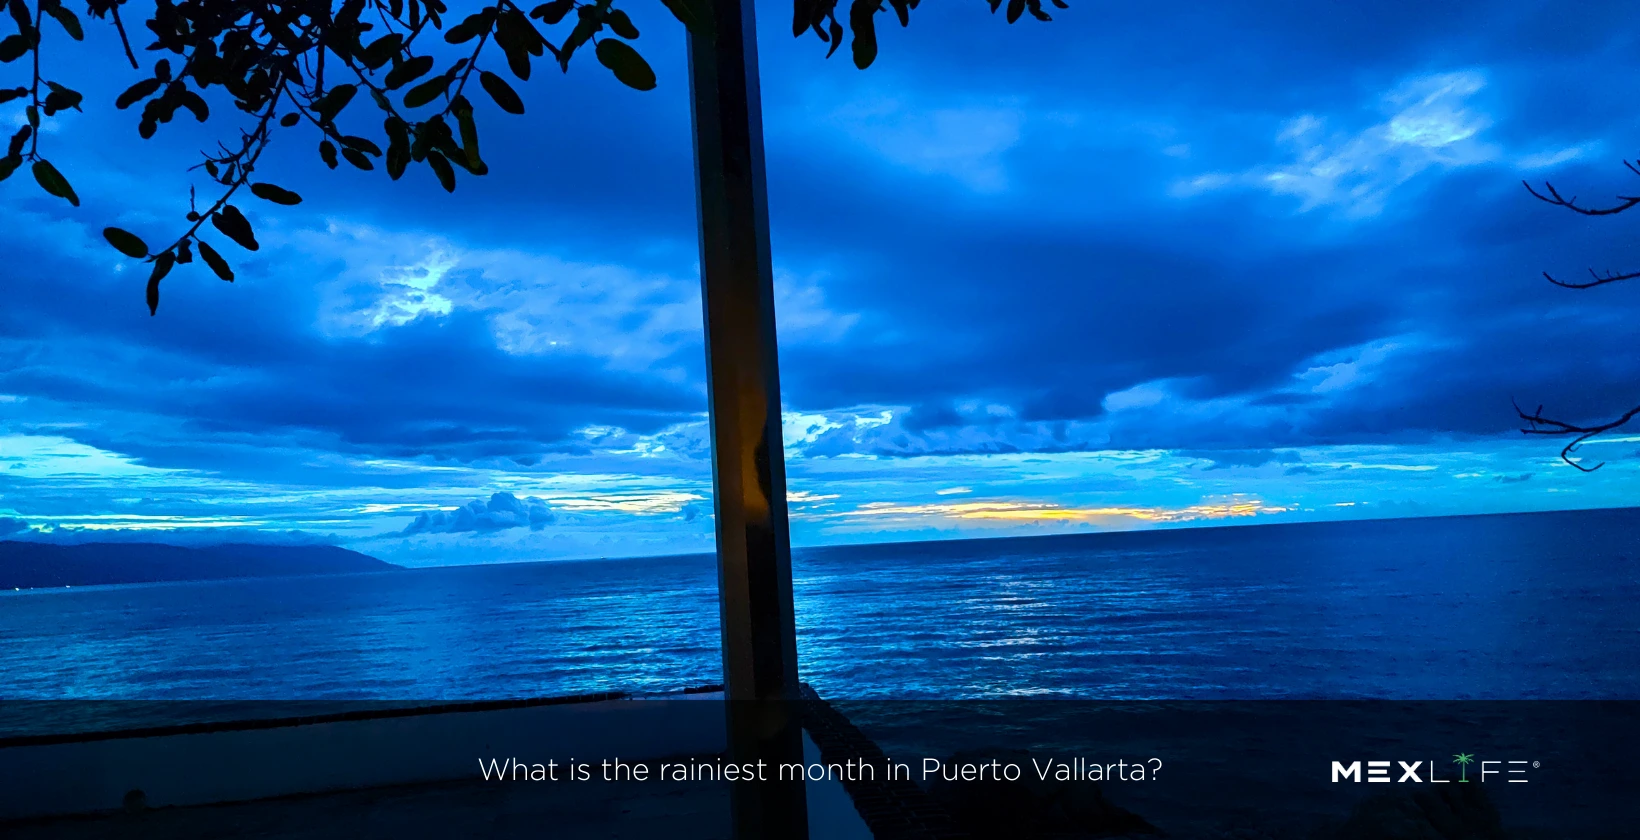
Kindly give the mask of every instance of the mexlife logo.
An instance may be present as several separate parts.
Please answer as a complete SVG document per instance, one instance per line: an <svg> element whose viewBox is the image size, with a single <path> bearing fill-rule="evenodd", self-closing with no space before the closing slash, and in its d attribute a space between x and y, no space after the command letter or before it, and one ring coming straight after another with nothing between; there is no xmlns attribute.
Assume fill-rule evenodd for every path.
<svg viewBox="0 0 1640 840"><path fill-rule="evenodd" d="M1476 762L1473 753L1454 754L1450 762L1385 760L1354 761L1347 763L1340 761L1331 761L1331 782L1380 783L1418 783L1422 784L1469 783L1468 772ZM1479 762L1479 781L1483 783L1493 776L1505 776L1504 781L1511 783L1528 783L1527 770L1539 767L1539 762L1522 760L1485 760ZM1449 769L1444 777L1440 770L1446 764L1457 765L1456 779ZM1398 775L1391 775L1398 769Z"/></svg>

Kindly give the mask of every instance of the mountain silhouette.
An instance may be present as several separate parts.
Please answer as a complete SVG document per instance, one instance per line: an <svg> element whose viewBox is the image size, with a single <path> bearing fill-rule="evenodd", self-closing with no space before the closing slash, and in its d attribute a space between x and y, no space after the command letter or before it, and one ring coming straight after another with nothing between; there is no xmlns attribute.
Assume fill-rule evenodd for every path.
<svg viewBox="0 0 1640 840"><path fill-rule="evenodd" d="M403 568L354 551L328 545L227 544L201 547L188 547L151 543L92 543L67 545L17 541L0 541L0 589L53 587L197 580L333 574L394 570Z"/></svg>

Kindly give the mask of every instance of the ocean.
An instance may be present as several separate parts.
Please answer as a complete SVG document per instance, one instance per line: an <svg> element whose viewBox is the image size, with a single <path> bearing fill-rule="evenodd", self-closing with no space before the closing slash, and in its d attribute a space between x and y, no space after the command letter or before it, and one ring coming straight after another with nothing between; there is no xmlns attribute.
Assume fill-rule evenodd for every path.
<svg viewBox="0 0 1640 840"><path fill-rule="evenodd" d="M1091 699L1637 699L1640 689L1640 509L1258 526L798 549L794 561L801 673L823 696L842 699L1059 697ZM546 696L609 691L656 693L720 682L715 571L710 555L437 568L337 576L132 585L0 593L0 699L424 700Z"/></svg>

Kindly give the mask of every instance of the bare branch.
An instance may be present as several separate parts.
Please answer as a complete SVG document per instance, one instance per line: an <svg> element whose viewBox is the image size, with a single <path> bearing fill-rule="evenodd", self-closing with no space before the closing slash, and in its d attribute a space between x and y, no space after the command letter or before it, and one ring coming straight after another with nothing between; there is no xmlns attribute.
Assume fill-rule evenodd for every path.
<svg viewBox="0 0 1640 840"><path fill-rule="evenodd" d="M1640 271L1633 272L1617 273L1609 271L1602 275L1597 273L1591 268L1588 273L1594 278L1591 282L1573 283L1559 280L1548 273L1543 271L1543 276L1552 284L1565 288L1576 289L1586 289L1607 284L1640 278Z"/></svg>
<svg viewBox="0 0 1640 840"><path fill-rule="evenodd" d="M28 159L37 159L40 127L37 123L41 102L39 91L41 81L40 58L41 25L43 10L37 3L35 14L32 51L32 82L30 88L30 94L32 105L29 114L30 124L33 130L30 135Z"/></svg>
<svg viewBox="0 0 1640 840"><path fill-rule="evenodd" d="M1604 462L1598 463L1591 467L1586 467L1569 457L1579 445L1590 439L1623 426L1640 414L1640 406L1636 406L1614 420L1601 424L1584 426L1544 417L1541 404L1533 413L1528 413L1512 400L1518 417L1529 425L1521 430L1522 434L1549 436L1573 436L1572 440L1562 449L1560 456L1564 462L1584 472L1592 472L1603 466Z"/></svg>
<svg viewBox="0 0 1640 840"><path fill-rule="evenodd" d="M247 183L261 154L270 140L269 124L276 112L281 96L286 93L287 82L281 81L259 117L255 128L249 132L242 132L242 144L240 149L213 159L214 163L233 163L235 177L229 182L223 184L227 189L205 213L191 213L191 227L168 246L155 253L147 261L152 262L162 253L173 252L186 242L195 238L199 230L217 211L222 209L239 189ZM190 203L192 203L192 189L190 189Z"/></svg>
<svg viewBox="0 0 1640 840"><path fill-rule="evenodd" d="M1538 192L1531 184L1523 180L1522 182L1531 195L1546 203L1567 209L1582 215L1593 216L1614 215L1625 211L1640 203L1640 196L1633 197L1617 196L1618 204L1607 207L1590 208L1578 205L1576 196L1569 198L1562 197L1551 183L1545 182L1544 187L1547 194ZM1631 165L1631 170L1635 168Z"/></svg>
<svg viewBox="0 0 1640 840"><path fill-rule="evenodd" d="M112 18L121 41L123 49L132 69L139 69L139 64L132 50L131 45L119 13L119 7L116 3L112 8Z"/></svg>

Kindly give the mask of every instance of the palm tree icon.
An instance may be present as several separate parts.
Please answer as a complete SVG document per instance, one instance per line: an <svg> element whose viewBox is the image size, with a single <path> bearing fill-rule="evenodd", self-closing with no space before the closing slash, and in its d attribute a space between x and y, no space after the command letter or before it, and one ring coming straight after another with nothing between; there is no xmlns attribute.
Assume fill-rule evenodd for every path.
<svg viewBox="0 0 1640 840"><path fill-rule="evenodd" d="M1460 782L1467 782L1466 774L1467 772L1467 767L1473 760L1473 754L1458 754L1454 756L1454 763L1460 764L1461 775Z"/></svg>

